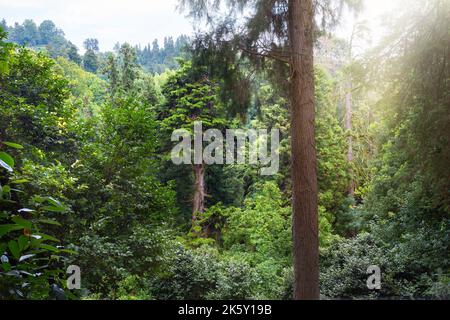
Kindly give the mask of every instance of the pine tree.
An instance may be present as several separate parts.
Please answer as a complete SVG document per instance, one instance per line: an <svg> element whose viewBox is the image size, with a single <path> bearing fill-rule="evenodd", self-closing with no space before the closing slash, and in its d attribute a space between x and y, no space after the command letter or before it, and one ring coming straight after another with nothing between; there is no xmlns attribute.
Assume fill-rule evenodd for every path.
<svg viewBox="0 0 450 320"><path fill-rule="evenodd" d="M169 78L162 90L167 101L157 111L158 119L162 121L160 126L161 140L165 144L164 151L170 153L172 145L167 139L175 129L186 129L193 134L194 122L202 122L203 131L212 128L220 130L226 128L226 121L223 114L222 106L219 100L217 83L206 73L193 70L191 64L182 62L182 67L178 72ZM192 203L192 222L195 223L198 213L203 213L205 209L206 186L205 181L205 171L206 165L202 160L200 164L195 160L192 165L192 171L194 175L193 188L191 199Z"/></svg>
<svg viewBox="0 0 450 320"><path fill-rule="evenodd" d="M314 74L313 65L313 49L315 36L323 29L335 24L339 18L336 14L345 1L319 0L249 1L225 2L229 11L228 18L251 13L243 25L236 26L238 19L215 19L213 12L219 11L221 1L181 0L182 8L189 7L191 16L198 18L207 17L207 22L214 27L213 35L209 35L197 40L195 44L197 53L204 62L208 58L211 65L211 58L207 55L212 51L220 52L222 61L214 63L216 69L223 74L231 73L245 79L240 73L234 70L239 63L233 63L237 57L247 59L258 69L265 69L289 100L291 109L292 181L293 234L294 246L294 272L295 276L294 295L295 299L319 299L319 260L317 185L317 170L315 140ZM315 24L316 14L322 18L321 28ZM229 80L236 81L237 79L228 75ZM359 1L347 1L354 5ZM244 99L246 94L240 94Z"/></svg>

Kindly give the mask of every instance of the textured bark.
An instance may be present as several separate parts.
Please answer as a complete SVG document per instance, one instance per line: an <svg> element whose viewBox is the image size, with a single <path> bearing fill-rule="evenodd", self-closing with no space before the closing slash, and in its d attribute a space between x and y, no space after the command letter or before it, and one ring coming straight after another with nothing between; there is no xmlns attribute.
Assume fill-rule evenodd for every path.
<svg viewBox="0 0 450 320"><path fill-rule="evenodd" d="M205 192L204 171L204 165L202 164L196 164L198 165L193 165L194 174L195 178L195 182L193 200L193 212L192 221L194 222L197 218L196 214L199 213L203 213L205 208L204 207Z"/></svg>
<svg viewBox="0 0 450 320"><path fill-rule="evenodd" d="M293 234L294 252L294 299L310 300L319 299L319 252L318 229L317 178L317 165L315 141L315 120L313 46L314 13L312 0L289 0L289 31L291 55L291 76L290 83L291 109L292 179Z"/></svg>

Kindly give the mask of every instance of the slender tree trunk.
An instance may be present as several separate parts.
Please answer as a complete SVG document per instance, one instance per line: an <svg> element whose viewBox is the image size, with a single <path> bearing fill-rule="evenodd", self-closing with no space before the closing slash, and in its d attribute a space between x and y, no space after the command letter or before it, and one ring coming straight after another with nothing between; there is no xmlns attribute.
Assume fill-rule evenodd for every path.
<svg viewBox="0 0 450 320"><path fill-rule="evenodd" d="M314 16L312 0L289 0L289 30L291 57L291 85L290 89L292 116L291 122L292 166L292 188L294 263L294 299L310 300L319 299L319 252L318 229L317 178L317 165L315 141L315 121L313 47Z"/></svg>
<svg viewBox="0 0 450 320"><path fill-rule="evenodd" d="M348 153L347 158L350 165L352 167L353 159L353 139L351 134L352 128L352 85L350 81L348 81L346 90L345 105L346 110L345 115L345 126L348 133L349 134L348 139ZM355 189L355 182L353 178L353 170L350 166L350 183L348 189L349 195L353 196Z"/></svg>
<svg viewBox="0 0 450 320"><path fill-rule="evenodd" d="M194 193L193 198L193 209L192 222L195 222L197 218L197 213L203 213L205 208L204 207L205 192L204 171L204 164L194 164L193 167L195 179Z"/></svg>

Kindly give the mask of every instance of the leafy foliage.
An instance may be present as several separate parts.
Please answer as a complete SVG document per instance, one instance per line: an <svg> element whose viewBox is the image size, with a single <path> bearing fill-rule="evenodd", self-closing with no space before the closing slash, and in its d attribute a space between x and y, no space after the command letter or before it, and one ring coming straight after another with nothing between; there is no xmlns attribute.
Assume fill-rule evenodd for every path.
<svg viewBox="0 0 450 320"><path fill-rule="evenodd" d="M231 1L231 13L237 14L251 8L249 20L221 20L215 33L191 40L186 37L166 38L161 49L156 41L142 49L126 43L116 46L114 52L100 53L98 39L86 39L84 57L79 56L76 47L48 20L37 26L31 19L9 28L3 20L0 26L0 299L49 299L62 298L143 300L148 299L291 299L293 295L290 138L290 109L286 97L287 64L286 1ZM367 56L346 65L349 43L322 33L338 20L342 1L316 1L316 35L324 35L317 43L315 75L316 135L318 161L321 295L324 299L365 299L420 298L449 299L449 148L448 133L449 86L448 35L450 16L448 1L438 0L419 1L396 16L389 36ZM191 205L194 182L191 166L175 166L169 159L171 133L180 127L192 132L194 121L203 121L203 130L214 128L280 129L280 171L275 176L261 177L255 165L208 165L205 172L205 210L191 220ZM351 131L346 130L342 120L342 83L351 69L354 106ZM70 263L82 267L82 291L67 290L64 270ZM382 272L382 290L367 290L367 266L378 265ZM220 1L185 1L197 16L214 9ZM352 136L355 158L352 164L347 160L348 138ZM176 59L189 41L192 51L182 60ZM349 179L355 179L356 189L353 197L348 191ZM356 8L360 1L343 1Z"/></svg>
<svg viewBox="0 0 450 320"><path fill-rule="evenodd" d="M14 160L8 153L0 152L0 177L1 181L0 188L0 277L0 298L5 299L46 299L50 297L51 284L58 286L63 286L63 275L62 268L67 262L67 253L73 253L60 245L61 241L46 232L53 230L51 226L61 226L56 217L66 212L66 208L57 200L52 197L31 196L23 191L21 185L27 182L16 170ZM2 143L20 149L22 145L6 142Z"/></svg>

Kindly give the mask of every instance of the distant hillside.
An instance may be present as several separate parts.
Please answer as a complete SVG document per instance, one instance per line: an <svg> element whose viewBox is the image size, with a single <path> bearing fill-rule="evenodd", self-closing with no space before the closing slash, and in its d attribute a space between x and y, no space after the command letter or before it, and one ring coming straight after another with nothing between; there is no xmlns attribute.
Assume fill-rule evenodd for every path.
<svg viewBox="0 0 450 320"><path fill-rule="evenodd" d="M0 23L0 27L8 33L8 41L16 43L20 45L28 46L38 50L46 50L52 58L63 57L81 65L82 58L78 52L78 48L72 43L66 39L63 31L57 28L55 24L50 20L44 20L38 27L32 19L26 19L22 24L16 23L12 26L8 26L4 18Z"/></svg>
<svg viewBox="0 0 450 320"><path fill-rule="evenodd" d="M140 46L135 47L137 56L138 62L146 70L152 73L161 73L167 69L174 69L178 67L175 57L184 56L183 49L189 42L189 38L185 35L181 35L174 40L172 37L164 38L163 48L159 46L158 40L155 39L151 45L147 44L142 50Z"/></svg>
<svg viewBox="0 0 450 320"><path fill-rule="evenodd" d="M9 27L4 19L0 22L0 27L8 33L7 41L30 47L36 50L45 50L52 58L63 57L83 67L87 71L95 73L100 70L101 64L106 54L100 52L99 43L97 39L86 39L85 44L86 51L84 55L79 55L79 48L66 38L64 32L60 29L50 20L46 20L38 25L31 19L25 19L21 25L17 22ZM152 73L161 73L168 69L176 69L178 65L175 57L184 56L183 49L189 41L188 36L182 35L175 39L172 37L166 37L162 46L160 46L157 39L143 47L139 46L135 46L136 55L138 64L146 71ZM120 47L119 42L115 48L116 52Z"/></svg>

